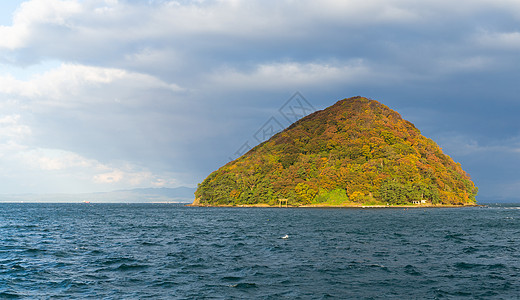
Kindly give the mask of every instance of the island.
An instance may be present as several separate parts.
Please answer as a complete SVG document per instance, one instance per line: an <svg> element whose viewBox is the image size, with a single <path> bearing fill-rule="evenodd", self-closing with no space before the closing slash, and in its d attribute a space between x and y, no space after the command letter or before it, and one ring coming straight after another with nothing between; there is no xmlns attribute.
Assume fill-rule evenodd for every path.
<svg viewBox="0 0 520 300"><path fill-rule="evenodd" d="M390 207L413 206L436 207L443 206L474 206L478 189L461 166L444 153L434 141L426 137L410 122L402 118L400 114L377 101L358 96L342 100L323 110L317 111L299 120L235 160L228 163L212 173L198 186L192 206L241 206L344 207Z"/></svg>

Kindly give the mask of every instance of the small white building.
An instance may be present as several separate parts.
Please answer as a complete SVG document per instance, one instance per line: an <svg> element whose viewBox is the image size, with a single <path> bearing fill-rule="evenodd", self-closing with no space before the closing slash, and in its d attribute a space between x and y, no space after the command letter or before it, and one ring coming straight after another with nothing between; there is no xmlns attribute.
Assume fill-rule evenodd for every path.
<svg viewBox="0 0 520 300"><path fill-rule="evenodd" d="M423 200L413 200L412 203L415 204L427 204L427 200L421 199Z"/></svg>

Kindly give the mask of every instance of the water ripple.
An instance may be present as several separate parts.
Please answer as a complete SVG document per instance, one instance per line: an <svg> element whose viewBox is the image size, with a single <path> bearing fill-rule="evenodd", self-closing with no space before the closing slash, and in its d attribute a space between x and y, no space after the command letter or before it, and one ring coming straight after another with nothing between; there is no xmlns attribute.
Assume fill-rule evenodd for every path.
<svg viewBox="0 0 520 300"><path fill-rule="evenodd" d="M167 204L0 204L0 298L43 299L53 298L112 299L252 299L382 299L491 298L508 299L518 297L520 282L520 210L513 207L414 210L352 209L196 208Z"/></svg>

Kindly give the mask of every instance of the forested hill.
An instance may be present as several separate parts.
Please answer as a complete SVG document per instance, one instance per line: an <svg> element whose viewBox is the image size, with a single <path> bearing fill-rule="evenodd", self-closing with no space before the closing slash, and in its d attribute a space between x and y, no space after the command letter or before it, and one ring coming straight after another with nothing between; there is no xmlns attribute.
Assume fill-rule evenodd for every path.
<svg viewBox="0 0 520 300"><path fill-rule="evenodd" d="M195 205L246 205L261 204L278 205L280 199L288 199L289 205L383 205L411 204L419 202L432 205L462 205L475 204L477 189L466 172L448 156L444 154L435 142L423 136L411 122L405 120L396 112L377 101L359 97L340 100L332 106L303 118L239 158L214 171L197 187Z"/></svg>

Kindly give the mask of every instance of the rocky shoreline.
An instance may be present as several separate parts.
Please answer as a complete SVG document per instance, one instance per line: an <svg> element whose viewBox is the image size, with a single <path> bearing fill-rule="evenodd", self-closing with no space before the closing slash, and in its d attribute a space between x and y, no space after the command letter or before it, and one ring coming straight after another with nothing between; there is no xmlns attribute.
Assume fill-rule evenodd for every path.
<svg viewBox="0 0 520 300"><path fill-rule="evenodd" d="M484 205L475 204L461 205L402 205L361 205L363 204L355 205L350 204L346 205L323 205L315 204L311 205L291 206L280 206L282 207L276 205L272 206L267 204L235 205L205 205L197 203L192 203L185 206L194 207L223 207L246 208L254 207L267 208L361 208L366 209L374 208L378 209L383 208L451 208L474 207L483 207Z"/></svg>

